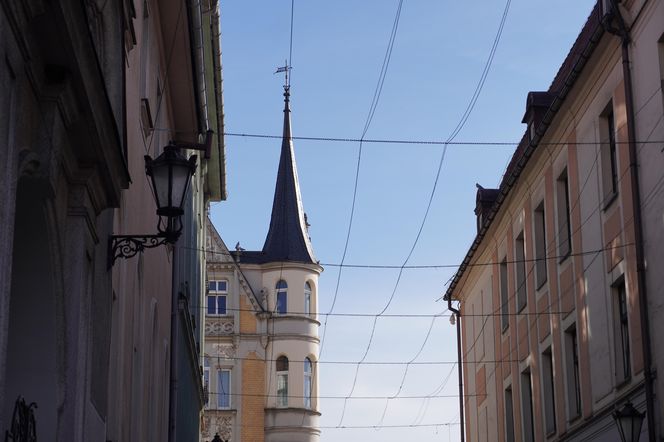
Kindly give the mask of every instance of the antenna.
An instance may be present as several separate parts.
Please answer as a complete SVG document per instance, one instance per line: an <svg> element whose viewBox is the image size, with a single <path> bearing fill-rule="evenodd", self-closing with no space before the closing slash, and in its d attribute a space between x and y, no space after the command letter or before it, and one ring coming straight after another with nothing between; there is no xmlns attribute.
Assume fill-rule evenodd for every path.
<svg viewBox="0 0 664 442"><path fill-rule="evenodd" d="M283 67L278 67L274 74L284 72L285 76L284 89L287 94L290 88L290 78L289 73L292 68L292 64L293 36L294 0L291 0L291 11L290 30L289 53L289 58L285 62Z"/></svg>

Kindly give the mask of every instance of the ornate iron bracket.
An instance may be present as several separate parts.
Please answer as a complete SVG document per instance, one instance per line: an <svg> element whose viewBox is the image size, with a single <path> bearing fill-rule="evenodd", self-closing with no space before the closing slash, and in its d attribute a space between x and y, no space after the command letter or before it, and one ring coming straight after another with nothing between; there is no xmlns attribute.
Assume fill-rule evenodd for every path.
<svg viewBox="0 0 664 442"><path fill-rule="evenodd" d="M35 402L26 405L25 399L19 395L15 403L10 430L7 430L5 434L5 442L37 442L36 429L36 424L34 412L34 409L38 408Z"/></svg>
<svg viewBox="0 0 664 442"><path fill-rule="evenodd" d="M108 252L107 267L110 269L118 258L130 258L141 252L145 249L157 247L164 244L175 242L166 234L159 234L150 235L113 235L109 236Z"/></svg>

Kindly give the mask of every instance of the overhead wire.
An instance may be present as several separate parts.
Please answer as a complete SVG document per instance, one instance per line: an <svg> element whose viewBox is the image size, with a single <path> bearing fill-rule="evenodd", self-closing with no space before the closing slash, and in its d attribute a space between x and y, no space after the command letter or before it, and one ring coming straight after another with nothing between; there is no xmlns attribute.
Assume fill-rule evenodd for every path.
<svg viewBox="0 0 664 442"><path fill-rule="evenodd" d="M442 168L446 155L449 144L444 144L441 154L431 192L427 204L426 209L415 238L406 258L399 270L392 293L386 304L377 317L375 317L369 339L362 361L365 359L369 352L372 344L378 318L381 315L389 308L396 294L405 267L408 263L414 251L418 244L429 214L437 188ZM446 141L453 141L458 134L464 127L478 99L487 77L501 37L510 7L511 0L507 0L491 50L480 79L471 99L459 122ZM352 396L356 385L360 366L358 363L355 373L353 384L349 393L348 397ZM343 422L346 404L344 404L339 425Z"/></svg>

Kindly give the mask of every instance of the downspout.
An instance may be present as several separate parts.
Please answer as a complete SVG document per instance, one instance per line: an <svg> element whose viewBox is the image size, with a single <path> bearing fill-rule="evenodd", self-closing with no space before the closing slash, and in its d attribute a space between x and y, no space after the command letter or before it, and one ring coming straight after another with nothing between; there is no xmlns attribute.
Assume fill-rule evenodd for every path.
<svg viewBox="0 0 664 442"><path fill-rule="evenodd" d="M627 122L630 176L634 209L634 226L638 292L640 297L639 304L642 340L642 349L644 357L644 374L649 442L656 442L656 428L653 385L651 344L648 311L648 303L644 259L644 247L642 221L642 214L636 145L635 124L635 116L633 98L632 78L630 68L629 46L631 41L630 35L616 0L610 0L618 22L618 29L614 28L608 23L603 24L609 33L618 36L621 40L623 75L624 81Z"/></svg>
<svg viewBox="0 0 664 442"><path fill-rule="evenodd" d="M447 296L448 306L448 310L453 314L452 318L455 318L457 337L457 359L458 377L459 399L459 405L460 441L465 442L464 419L464 403L463 386L462 363L461 331L461 322L460 320L461 316L460 311L452 306L452 301L451 296Z"/></svg>
<svg viewBox="0 0 664 442"><path fill-rule="evenodd" d="M177 438L177 411L178 407L177 403L178 383L178 336L179 326L178 322L179 296L178 284L179 280L178 275L179 256L178 241L173 245L172 260L172 281L170 333L170 362L169 409L168 442L176 442Z"/></svg>

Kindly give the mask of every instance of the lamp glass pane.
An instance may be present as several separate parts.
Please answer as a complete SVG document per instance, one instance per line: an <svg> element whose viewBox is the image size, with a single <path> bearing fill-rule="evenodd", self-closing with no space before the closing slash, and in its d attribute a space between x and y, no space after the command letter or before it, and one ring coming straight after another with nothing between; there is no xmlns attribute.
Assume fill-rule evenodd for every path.
<svg viewBox="0 0 664 442"><path fill-rule="evenodd" d="M156 162L152 164L157 167L152 167L152 178L157 206L159 208L167 207L169 204L168 198L169 182L169 169L167 165L163 163L160 164Z"/></svg>
<svg viewBox="0 0 664 442"><path fill-rule="evenodd" d="M188 187L191 170L189 166L186 164L173 164L173 189L172 191L173 199L171 207L178 208L182 208L185 195Z"/></svg>

